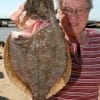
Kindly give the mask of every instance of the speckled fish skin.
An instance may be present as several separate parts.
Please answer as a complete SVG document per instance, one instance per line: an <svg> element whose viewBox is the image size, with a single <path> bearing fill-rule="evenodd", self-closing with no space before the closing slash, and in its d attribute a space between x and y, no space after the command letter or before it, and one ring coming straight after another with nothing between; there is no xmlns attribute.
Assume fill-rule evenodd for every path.
<svg viewBox="0 0 100 100"><path fill-rule="evenodd" d="M40 18L45 19L49 19L51 17L50 14L52 11L54 15L54 11L53 0L27 0L25 5L24 6L25 10L27 11L27 15L30 16L31 16L31 18L39 18L42 19ZM35 17L34 16L35 14Z"/></svg>
<svg viewBox="0 0 100 100"><path fill-rule="evenodd" d="M25 39L23 38L20 40L12 41L10 38L9 43L9 45L10 57L12 65L15 71L18 76L30 89L32 93L32 100L45 100L48 93L50 89L59 79L62 75L66 67L66 62L68 58L66 57L68 57L66 49L66 42L64 38L64 34L60 29L55 19L52 19L52 20L50 24L39 31L29 39ZM33 0L35 1L39 3L39 0ZM48 0L48 2L50 1L51 3L51 0Z"/></svg>

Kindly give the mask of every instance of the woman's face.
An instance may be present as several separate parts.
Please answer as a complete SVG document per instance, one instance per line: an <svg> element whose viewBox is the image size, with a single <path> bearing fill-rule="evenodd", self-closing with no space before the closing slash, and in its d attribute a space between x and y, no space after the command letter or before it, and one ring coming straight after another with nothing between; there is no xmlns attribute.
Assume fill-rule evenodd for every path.
<svg viewBox="0 0 100 100"><path fill-rule="evenodd" d="M68 17L68 20L69 24L68 24L71 28L74 34L74 35L78 35L79 33L83 31L87 23L89 11L89 5L87 1L88 0L62 0L61 10L63 15Z"/></svg>

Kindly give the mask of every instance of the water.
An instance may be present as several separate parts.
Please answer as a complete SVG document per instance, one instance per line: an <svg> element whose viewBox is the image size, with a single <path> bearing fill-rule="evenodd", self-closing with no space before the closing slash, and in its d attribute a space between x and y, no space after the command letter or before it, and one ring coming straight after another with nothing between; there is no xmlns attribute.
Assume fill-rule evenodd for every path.
<svg viewBox="0 0 100 100"><path fill-rule="evenodd" d="M15 27L0 27L0 41L5 41L8 36L9 35L11 31L15 31L19 30Z"/></svg>
<svg viewBox="0 0 100 100"><path fill-rule="evenodd" d="M15 31L19 30L15 27L0 27L0 41L5 41L8 36L9 35L11 31ZM100 28L96 28L94 29L100 32Z"/></svg>

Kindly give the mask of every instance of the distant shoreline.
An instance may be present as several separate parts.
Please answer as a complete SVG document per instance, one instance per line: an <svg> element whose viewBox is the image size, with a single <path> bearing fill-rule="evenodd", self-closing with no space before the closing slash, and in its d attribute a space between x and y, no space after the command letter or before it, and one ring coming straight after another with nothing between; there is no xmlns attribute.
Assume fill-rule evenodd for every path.
<svg viewBox="0 0 100 100"><path fill-rule="evenodd" d="M8 36L10 34L11 31L18 31L18 28L16 26L9 26L9 27L0 27L0 41L5 41ZM100 28L93 28L93 29L95 29L95 30L100 32ZM92 29L92 28L91 28Z"/></svg>

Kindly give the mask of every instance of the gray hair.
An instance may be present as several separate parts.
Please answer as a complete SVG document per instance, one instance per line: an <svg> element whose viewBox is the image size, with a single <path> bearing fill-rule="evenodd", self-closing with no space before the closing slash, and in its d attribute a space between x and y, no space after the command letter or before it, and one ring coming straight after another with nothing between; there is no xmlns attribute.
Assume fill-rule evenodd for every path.
<svg viewBox="0 0 100 100"><path fill-rule="evenodd" d="M93 0L87 0L89 4L89 8L92 9L93 7Z"/></svg>
<svg viewBox="0 0 100 100"><path fill-rule="evenodd" d="M92 9L93 7L93 0L87 0L88 4L89 4L89 8ZM58 8L61 7L62 1L63 0L57 0L57 2L59 2Z"/></svg>

